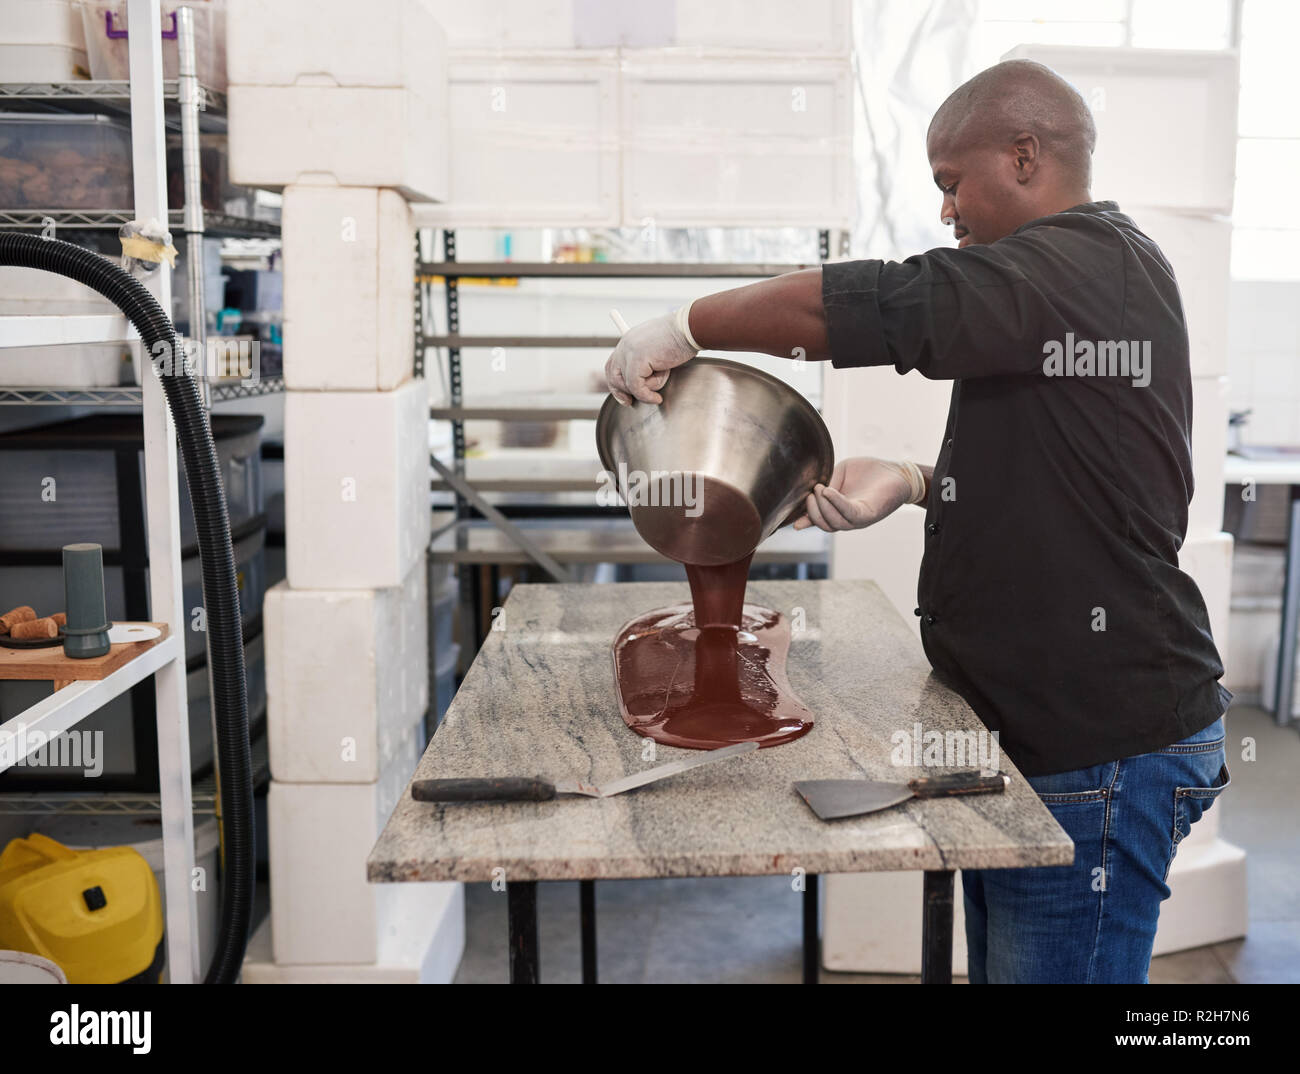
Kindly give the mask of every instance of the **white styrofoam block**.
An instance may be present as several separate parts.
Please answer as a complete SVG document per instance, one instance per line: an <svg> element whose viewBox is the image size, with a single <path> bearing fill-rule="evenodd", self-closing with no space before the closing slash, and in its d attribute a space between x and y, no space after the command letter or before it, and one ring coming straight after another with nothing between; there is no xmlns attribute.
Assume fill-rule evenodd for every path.
<svg viewBox="0 0 1300 1074"><path fill-rule="evenodd" d="M1236 52L1194 51L1042 45L1018 45L1006 57L1033 59L1050 67L1076 87L1091 107L1097 129L1092 188L1094 198L1117 200L1122 209L1131 204L1231 214L1233 201L1237 136L1238 60ZM1160 159L1161 169L1137 167L1134 161Z"/></svg>
<svg viewBox="0 0 1300 1074"><path fill-rule="evenodd" d="M449 96L451 160L447 204L416 207L416 226L463 225L508 227L614 225L619 222L618 68L615 49L549 53L454 53L449 72Z"/></svg>
<svg viewBox="0 0 1300 1074"><path fill-rule="evenodd" d="M1227 450L1228 378L1211 376L1192 378L1193 417L1192 422L1192 452L1194 491L1188 510L1188 537L1216 535L1222 530L1224 495L1224 466Z"/></svg>
<svg viewBox="0 0 1300 1074"><path fill-rule="evenodd" d="M366 881L366 860L419 761L420 727L415 726L377 781L365 784L305 784L272 782L268 794L271 913L274 960L279 964L378 963L393 956L394 939L429 912L446 905L458 883L371 884Z"/></svg>
<svg viewBox="0 0 1300 1074"><path fill-rule="evenodd" d="M413 201L439 201L447 196L448 132L446 104L406 88L309 86L231 86L228 90L229 127L228 144L230 180L245 185L277 189L296 182L303 184L394 188Z"/></svg>
<svg viewBox="0 0 1300 1074"><path fill-rule="evenodd" d="M228 0L227 74L231 84L258 86L410 87L429 97L439 82L445 87L447 37L425 0L372 0L361 13L351 0L278 0L273 5L260 0Z"/></svg>
<svg viewBox="0 0 1300 1074"><path fill-rule="evenodd" d="M640 227L647 219L659 226L775 226L850 227L856 208L852 158L853 105L851 64L847 57L760 58L723 52L648 49L623 51L621 79L623 154L623 224Z"/></svg>
<svg viewBox="0 0 1300 1074"><path fill-rule="evenodd" d="M1246 855L1243 850L1220 839L1215 839L1207 845L1190 846L1191 835L1181 843L1167 879L1172 894L1161 906L1153 953L1157 956L1243 937L1247 934L1248 922ZM1221 806L1217 804L1191 828L1193 834Z"/></svg>
<svg viewBox="0 0 1300 1074"><path fill-rule="evenodd" d="M786 0L694 0L676 5L676 46L748 49L781 52L811 52L847 55L852 45L852 13L850 0L801 0L797 4Z"/></svg>
<svg viewBox="0 0 1300 1074"><path fill-rule="evenodd" d="M922 875L916 872L828 874L822 882L822 965L829 971L839 972L919 974L921 970ZM954 890L953 975L967 974L967 959L961 873L956 873Z"/></svg>
<svg viewBox="0 0 1300 1074"><path fill-rule="evenodd" d="M372 590L292 590L283 581L270 589L263 604L267 662L268 740L272 778L280 782L326 783L331 782L362 783L374 781L428 707L426 577L425 563L417 562L402 587ZM345 665L348 675L337 673Z"/></svg>
<svg viewBox="0 0 1300 1074"><path fill-rule="evenodd" d="M417 561L422 563L431 527L430 482L427 446L427 386L419 377L390 392L286 392L285 397L285 492L287 580L295 589L371 589L401 585Z"/></svg>
<svg viewBox="0 0 1300 1074"><path fill-rule="evenodd" d="M278 964L272 960L271 921L265 921L250 940L241 975L243 984L447 984L453 982L464 951L466 933L463 884L408 885L419 890L422 919L413 918L410 928L395 928L386 932L382 940L377 961L369 964Z"/></svg>
<svg viewBox="0 0 1300 1074"><path fill-rule="evenodd" d="M472 4L461 0L425 0L454 48L483 49L572 49L575 45L574 22L574 0L476 0Z"/></svg>
<svg viewBox="0 0 1300 1074"><path fill-rule="evenodd" d="M282 235L284 255L284 379L290 390L390 390L412 375L414 354L412 274L413 232L408 203L396 191L374 188L295 186L285 188L282 211Z"/></svg>
<svg viewBox="0 0 1300 1074"><path fill-rule="evenodd" d="M1207 607L1212 635L1222 658L1226 660L1229 649L1228 633L1231 596L1233 537L1226 532L1212 535L1188 537L1179 552L1179 568L1193 579L1201 593Z"/></svg>
<svg viewBox="0 0 1300 1074"><path fill-rule="evenodd" d="M1191 372L1193 377L1221 376L1227 374L1229 286L1229 271L1232 228L1231 220L1225 217L1174 213L1164 210L1124 204L1120 207L1132 217L1140 229L1159 245L1173 268L1177 278L1189 335Z"/></svg>

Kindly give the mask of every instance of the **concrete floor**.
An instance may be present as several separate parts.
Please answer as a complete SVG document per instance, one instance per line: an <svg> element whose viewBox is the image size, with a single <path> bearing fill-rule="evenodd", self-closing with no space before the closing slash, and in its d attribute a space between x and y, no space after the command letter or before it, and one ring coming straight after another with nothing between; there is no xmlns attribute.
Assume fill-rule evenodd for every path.
<svg viewBox="0 0 1300 1074"><path fill-rule="evenodd" d="M597 883L599 977L603 983L798 983L801 979L801 897L792 891L788 876L776 877L606 881ZM1249 706L1234 706L1228 717L1229 764L1234 784L1224 799L1221 837L1247 850L1250 932L1248 938L1154 958L1151 983L1300 983L1300 745L1300 732L1276 727L1270 714ZM507 981L506 898L485 884L466 885L467 945L456 983L490 983ZM549 983L580 982L579 899L576 881L539 884L539 953L542 981ZM821 983L919 983L916 977L821 972ZM1241 739L1254 738L1257 759L1243 762Z"/></svg>

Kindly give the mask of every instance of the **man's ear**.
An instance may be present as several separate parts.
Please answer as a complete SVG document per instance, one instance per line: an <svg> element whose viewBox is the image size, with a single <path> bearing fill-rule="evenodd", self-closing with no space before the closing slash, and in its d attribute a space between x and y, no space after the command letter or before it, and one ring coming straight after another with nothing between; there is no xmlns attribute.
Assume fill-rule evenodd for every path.
<svg viewBox="0 0 1300 1074"><path fill-rule="evenodd" d="M1027 182L1035 173L1040 162L1041 147L1038 138L1030 132L1021 132L1013 142L1014 161L1017 181L1021 183Z"/></svg>

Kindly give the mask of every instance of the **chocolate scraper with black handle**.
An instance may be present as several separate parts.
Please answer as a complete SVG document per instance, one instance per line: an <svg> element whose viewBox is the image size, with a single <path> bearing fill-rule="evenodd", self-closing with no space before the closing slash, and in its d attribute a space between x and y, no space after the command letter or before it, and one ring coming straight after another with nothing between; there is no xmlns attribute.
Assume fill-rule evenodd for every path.
<svg viewBox="0 0 1300 1074"><path fill-rule="evenodd" d="M1004 773L985 777L977 769L929 777L914 779L905 783L883 782L863 780L814 780L795 782L795 788L822 821L862 815L889 808L914 798L935 798L1004 792L1011 780Z"/></svg>
<svg viewBox="0 0 1300 1074"><path fill-rule="evenodd" d="M756 750L760 746L755 742L744 742L700 753L696 756L662 765L598 786L575 780L552 781L541 777L426 779L412 781L411 792L414 800L428 802L539 801L548 801L560 796L576 795L597 798L607 798L697 767Z"/></svg>

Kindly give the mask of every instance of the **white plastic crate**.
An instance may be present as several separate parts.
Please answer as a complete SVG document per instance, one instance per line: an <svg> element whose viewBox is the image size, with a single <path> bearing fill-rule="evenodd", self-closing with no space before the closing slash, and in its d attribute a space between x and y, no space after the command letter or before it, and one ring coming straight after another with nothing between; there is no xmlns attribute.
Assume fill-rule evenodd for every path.
<svg viewBox="0 0 1300 1074"><path fill-rule="evenodd" d="M719 52L682 55L670 50L625 50L622 64L623 222L630 227L651 220L658 226L850 227L855 209L852 160L852 76L848 60L817 57L762 59Z"/></svg>
<svg viewBox="0 0 1300 1074"><path fill-rule="evenodd" d="M347 187L292 186L284 191L282 226L284 258L284 378L290 390L392 390L413 373L414 349L412 263L414 234L407 202L394 190Z"/></svg>
<svg viewBox="0 0 1300 1074"><path fill-rule="evenodd" d="M392 392L288 392L285 398L285 493L287 580L294 589L370 589L401 585L417 561L422 563L431 530L430 476L426 443L428 418L427 387L423 379L412 379Z"/></svg>
<svg viewBox="0 0 1300 1074"><path fill-rule="evenodd" d="M1018 45L1006 58L1028 58L1049 66L1078 89L1092 109L1097 129L1097 145L1093 160L1093 197L1118 201L1121 207L1142 205L1225 214L1232 213L1237 135L1238 61L1236 53L1227 52L1033 45Z"/></svg>
<svg viewBox="0 0 1300 1074"><path fill-rule="evenodd" d="M294 590L282 583L270 589L265 604L265 628L268 646L268 737L272 778L283 783L365 783L376 779L428 708L427 638L424 566L417 562L402 587L354 591Z"/></svg>
<svg viewBox="0 0 1300 1074"><path fill-rule="evenodd" d="M619 189L618 70L614 50L592 50L584 52L454 53L449 72L451 164L446 205L415 207L416 226L611 226L619 223Z"/></svg>

